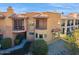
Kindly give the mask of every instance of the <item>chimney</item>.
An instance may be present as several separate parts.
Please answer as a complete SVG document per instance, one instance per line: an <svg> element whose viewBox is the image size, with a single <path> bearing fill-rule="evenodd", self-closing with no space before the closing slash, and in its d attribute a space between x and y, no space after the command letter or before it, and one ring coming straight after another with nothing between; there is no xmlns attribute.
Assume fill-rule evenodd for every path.
<svg viewBox="0 0 79 59"><path fill-rule="evenodd" d="M0 9L0 14L1 16L2 12Z"/></svg>
<svg viewBox="0 0 79 59"><path fill-rule="evenodd" d="M14 13L13 9L10 5L7 9L7 14L9 15Z"/></svg>

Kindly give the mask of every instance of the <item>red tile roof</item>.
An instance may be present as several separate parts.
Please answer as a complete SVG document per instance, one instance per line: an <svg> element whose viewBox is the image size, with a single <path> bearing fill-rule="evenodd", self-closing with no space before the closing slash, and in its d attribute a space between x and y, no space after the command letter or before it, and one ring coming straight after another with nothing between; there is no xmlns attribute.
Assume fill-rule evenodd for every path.
<svg viewBox="0 0 79 59"><path fill-rule="evenodd" d="M13 14L9 17L16 18L26 18L28 17L24 14Z"/></svg>
<svg viewBox="0 0 79 59"><path fill-rule="evenodd" d="M39 14L32 16L35 18L48 18L48 16L44 14L40 14L39 12Z"/></svg>
<svg viewBox="0 0 79 59"><path fill-rule="evenodd" d="M2 15L7 16L7 12L2 12Z"/></svg>

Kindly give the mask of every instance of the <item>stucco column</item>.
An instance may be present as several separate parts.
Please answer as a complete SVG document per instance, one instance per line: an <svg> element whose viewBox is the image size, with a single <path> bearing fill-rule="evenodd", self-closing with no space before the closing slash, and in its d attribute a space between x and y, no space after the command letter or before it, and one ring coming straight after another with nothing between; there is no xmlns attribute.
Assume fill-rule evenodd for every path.
<svg viewBox="0 0 79 59"><path fill-rule="evenodd" d="M73 27L75 30L75 18L73 21Z"/></svg>
<svg viewBox="0 0 79 59"><path fill-rule="evenodd" d="M64 26L65 29L64 31L66 35L67 31L67 18L65 21L65 28Z"/></svg>

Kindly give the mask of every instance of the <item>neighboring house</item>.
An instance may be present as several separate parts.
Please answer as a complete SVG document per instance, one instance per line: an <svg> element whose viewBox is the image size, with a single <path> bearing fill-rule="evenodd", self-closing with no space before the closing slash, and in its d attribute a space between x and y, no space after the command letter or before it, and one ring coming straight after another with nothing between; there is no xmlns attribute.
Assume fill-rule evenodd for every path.
<svg viewBox="0 0 79 59"><path fill-rule="evenodd" d="M22 37L28 40L32 40L43 39L46 41L47 41L47 43L51 42L60 31L61 27L60 21L61 23L61 14L56 12L33 12L22 14L16 14L13 9L12 7L8 7L7 12L0 12L0 38L6 38L7 37L12 38L12 42L14 42L14 38L15 39L17 35L24 36Z"/></svg>
<svg viewBox="0 0 79 59"><path fill-rule="evenodd" d="M64 16L63 14L61 17L61 33L62 35L60 36L65 35L70 35L73 31L74 29L78 29L79 27L79 15L76 13L69 13L71 14Z"/></svg>

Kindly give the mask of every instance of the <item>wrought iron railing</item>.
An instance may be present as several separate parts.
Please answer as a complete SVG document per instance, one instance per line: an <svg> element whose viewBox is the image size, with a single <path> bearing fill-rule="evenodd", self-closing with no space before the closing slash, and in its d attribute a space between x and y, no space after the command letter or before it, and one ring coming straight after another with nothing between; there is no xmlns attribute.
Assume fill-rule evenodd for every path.
<svg viewBox="0 0 79 59"><path fill-rule="evenodd" d="M14 26L13 30L24 30L24 26Z"/></svg>

